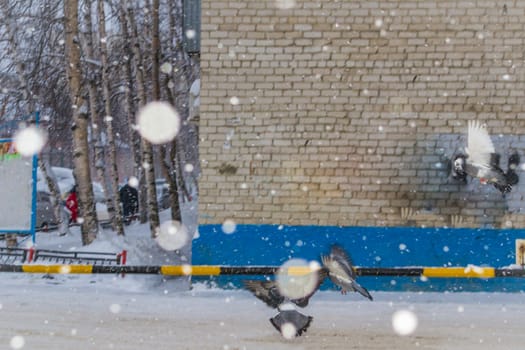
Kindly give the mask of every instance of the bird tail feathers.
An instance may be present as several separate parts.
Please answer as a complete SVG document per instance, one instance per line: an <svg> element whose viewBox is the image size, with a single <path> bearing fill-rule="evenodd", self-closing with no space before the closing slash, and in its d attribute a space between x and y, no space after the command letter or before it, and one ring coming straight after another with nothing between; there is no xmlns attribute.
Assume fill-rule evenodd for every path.
<svg viewBox="0 0 525 350"><path fill-rule="evenodd" d="M360 285L356 283L355 283L354 287L356 291L362 295L363 296L367 298L372 301L373 299L373 298L366 288L365 288Z"/></svg>

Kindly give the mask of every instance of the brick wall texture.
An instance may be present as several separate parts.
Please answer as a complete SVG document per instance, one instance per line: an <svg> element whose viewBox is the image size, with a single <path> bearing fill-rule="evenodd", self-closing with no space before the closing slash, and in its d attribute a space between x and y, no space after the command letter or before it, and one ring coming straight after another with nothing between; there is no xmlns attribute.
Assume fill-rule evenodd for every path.
<svg viewBox="0 0 525 350"><path fill-rule="evenodd" d="M449 159L464 148L467 120L476 119L486 123L505 168L509 152L514 149L525 159L525 1L350 1L202 0L200 155L202 173L199 181L200 223L221 223L228 219L238 223L298 225L469 227L525 228L523 210L524 178L505 198L494 188L470 179L466 185L453 180L448 173Z"/></svg>

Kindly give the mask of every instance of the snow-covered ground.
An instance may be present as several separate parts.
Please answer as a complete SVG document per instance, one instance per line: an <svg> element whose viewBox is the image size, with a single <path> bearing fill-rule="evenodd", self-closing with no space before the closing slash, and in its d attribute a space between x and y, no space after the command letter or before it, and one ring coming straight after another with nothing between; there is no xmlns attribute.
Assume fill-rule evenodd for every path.
<svg viewBox="0 0 525 350"><path fill-rule="evenodd" d="M71 276L49 279L36 275L3 275L0 293L0 348L5 349L196 349L407 349L520 349L525 341L522 319L525 311L522 294L498 294L374 293L375 301L362 300L357 294L343 296L335 292L320 292L312 298L310 306L302 312L313 316L314 320L307 333L299 338L285 339L267 321L276 313L244 291L206 289L197 285L190 291L169 292L161 286L146 288L134 279L114 276ZM392 318L397 310L410 310L417 319L417 327L411 335L402 336L396 333L392 325Z"/></svg>
<svg viewBox="0 0 525 350"><path fill-rule="evenodd" d="M520 349L525 342L522 319L525 314L525 295L517 293L392 293L371 291L375 301L371 302L354 293L343 295L333 291L321 291L314 295L309 306L300 311L315 318L305 335L292 339L286 339L273 328L268 320L276 313L246 291L210 289L201 284L194 284L188 290L186 280L168 279L151 275L63 275L45 276L37 274L0 273L0 349L171 349L219 349L223 350L246 349ZM127 237L115 237L110 230L105 231L94 244L88 247L81 247L78 228L74 228L69 236L59 237L56 232L37 234L37 249L117 251L129 249L128 264L143 264L148 261L159 264L181 263L180 255L162 250L149 237L147 225L134 224L127 227ZM398 311L406 311L405 317L397 321ZM167 220L167 212L163 212L161 218Z"/></svg>

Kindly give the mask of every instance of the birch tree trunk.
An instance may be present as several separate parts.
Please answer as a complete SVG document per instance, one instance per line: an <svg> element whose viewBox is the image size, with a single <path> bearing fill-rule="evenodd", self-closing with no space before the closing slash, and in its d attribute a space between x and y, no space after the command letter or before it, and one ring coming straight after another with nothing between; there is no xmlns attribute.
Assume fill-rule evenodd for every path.
<svg viewBox="0 0 525 350"><path fill-rule="evenodd" d="M104 0L98 0L98 17L100 41L100 54L102 65L102 86L105 117L104 116L108 143L110 170L110 175L112 191L111 190L112 201L108 201L108 210L114 229L118 235L124 235L122 212L121 204L119 194L118 175L116 153L115 140L113 128L113 119L111 115L109 80L109 68L107 56L107 40L104 4Z"/></svg>
<svg viewBox="0 0 525 350"><path fill-rule="evenodd" d="M169 163L165 165L168 169L168 176L171 213L172 220L182 222L182 218L180 208L179 188L177 178L179 175L178 158L176 157L177 151L177 137L171 143L171 151L169 154ZM176 30L177 27L175 10L178 5L178 1L169 1L168 4L169 31L171 40L170 41L170 51L177 52L178 42L179 42ZM167 92L168 100L173 106L176 106L175 99L169 88L166 88Z"/></svg>
<svg viewBox="0 0 525 350"><path fill-rule="evenodd" d="M136 124L134 116L135 107L134 98L135 94L132 93L133 82L132 65L133 53L131 47L131 43L130 34L126 12L126 0L121 0L121 5L119 13L119 18L124 45L124 61L121 68L124 79L124 106L125 114L127 117L130 143L132 148L133 162L133 173L136 178L139 179L143 176L143 171L141 165L141 149L140 136L134 127L132 126Z"/></svg>
<svg viewBox="0 0 525 350"><path fill-rule="evenodd" d="M158 210L158 206L156 194L155 178L153 152L153 147L148 141L143 149L144 149L144 163L151 165L146 168L146 183L148 191L148 204L151 235L154 239L157 234L157 230L160 225ZM152 99L156 101L160 100L160 62L159 15L160 0L153 0L152 7L152 45L151 49L152 71Z"/></svg>
<svg viewBox="0 0 525 350"><path fill-rule="evenodd" d="M153 151L151 143L150 143L143 138L141 140L141 144L143 152L142 156L144 172L145 176L140 180L145 181L147 197L142 195L141 205L145 205L143 201L147 198L147 202L146 206L148 210L150 225L151 237L156 238L156 232L160 222L158 214L158 207L156 195L155 179L153 157ZM138 32L134 16L133 8L128 7L128 12L132 34L132 43L135 65L136 77L139 103L140 107L146 105L147 99L146 92L144 86L144 62L138 41Z"/></svg>
<svg viewBox="0 0 525 350"><path fill-rule="evenodd" d="M144 84L144 64L140 44L138 41L138 32L134 11L132 6L127 6L127 12L129 21L131 36L131 41L133 57L133 64L134 68L138 102L138 107L146 105L147 99ZM141 157L142 160L141 165L141 176L139 179L139 197L140 219L140 223L145 223L148 218L148 193L146 185L146 170L143 164L146 164L146 160ZM146 145L147 141L141 138L140 144L143 154L147 151L143 148ZM122 0L124 4L122 5L125 9L126 4L126 0Z"/></svg>
<svg viewBox="0 0 525 350"><path fill-rule="evenodd" d="M166 151L166 146L162 145L160 149L161 167L169 185L169 190L171 213L171 219L177 221L182 222L179 199L179 193L177 181L177 170L174 166L174 161L177 160L171 156L176 153L174 152L169 153L169 161L165 160L168 153ZM172 143L172 147L176 147L176 143L174 140ZM173 149L174 151L177 149Z"/></svg>
<svg viewBox="0 0 525 350"><path fill-rule="evenodd" d="M104 192L107 196L111 193L107 185L105 173L106 165L104 151L104 146L102 141L99 114L97 110L97 93L96 78L99 72L98 68L93 67L94 65L90 64L88 73L87 84L91 122L91 137L94 148L94 156L96 176L104 188ZM85 48L88 58L94 61L95 57L93 46L94 38L92 16L92 0L86 0L85 5L87 9L84 19L85 21L85 25L88 31L85 35ZM110 198L105 197L108 213L112 207L112 203Z"/></svg>
<svg viewBox="0 0 525 350"><path fill-rule="evenodd" d="M98 221L95 213L95 209L89 163L88 140L88 110L87 103L82 94L81 83L81 69L79 39L78 18L79 18L78 7L78 0L64 0L65 44L66 70L73 112L73 123L72 127L73 135L73 151L74 173L78 189L78 198L79 210L82 216L81 225L82 244L87 245L91 243L96 239L98 231Z"/></svg>

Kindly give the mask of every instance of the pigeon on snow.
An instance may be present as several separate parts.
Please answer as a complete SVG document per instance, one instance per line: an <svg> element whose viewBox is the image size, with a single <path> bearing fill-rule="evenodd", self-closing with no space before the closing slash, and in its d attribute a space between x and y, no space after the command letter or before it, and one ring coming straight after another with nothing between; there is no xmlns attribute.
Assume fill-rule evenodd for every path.
<svg viewBox="0 0 525 350"><path fill-rule="evenodd" d="M496 153L493 143L486 129L486 126L477 121L468 121L468 131L467 146L465 149L466 155L460 154L455 157L453 163L453 177L457 179L466 180L467 175L478 178L482 184L491 184L503 194L509 193L514 185L519 181L518 176L515 171L520 162L520 156L516 153L512 154L509 159L507 172L504 172L499 165L500 155Z"/></svg>
<svg viewBox="0 0 525 350"><path fill-rule="evenodd" d="M341 288L341 292L345 295L347 291L356 291L368 299L373 300L373 298L367 290L356 282L356 273L353 266L351 260L345 250L339 246L335 245L331 249L329 256L322 256L322 260L323 266L328 270L328 276L332 282Z"/></svg>
<svg viewBox="0 0 525 350"><path fill-rule="evenodd" d="M301 298L291 299L283 295L279 289L278 282L274 280L265 281L259 280L247 280L243 281L245 287L255 295L259 299L272 308L278 310L278 314L270 319L271 324L283 335L283 326L286 324L292 324L296 332L295 336L299 336L308 329L313 319L313 316L307 316L297 311L291 304L294 304L303 308L307 306L312 295L317 291L324 280L327 276L327 271L322 268L312 273L317 273L317 279L316 284L312 290Z"/></svg>
<svg viewBox="0 0 525 350"><path fill-rule="evenodd" d="M275 329L286 337L301 336L305 332L306 332L312 321L313 317L311 316L307 316L301 313L294 309L284 309L277 312L279 313L270 319L271 324L273 325ZM286 330L286 325L292 325L293 327L292 332L295 331L295 334L289 334L287 328Z"/></svg>

